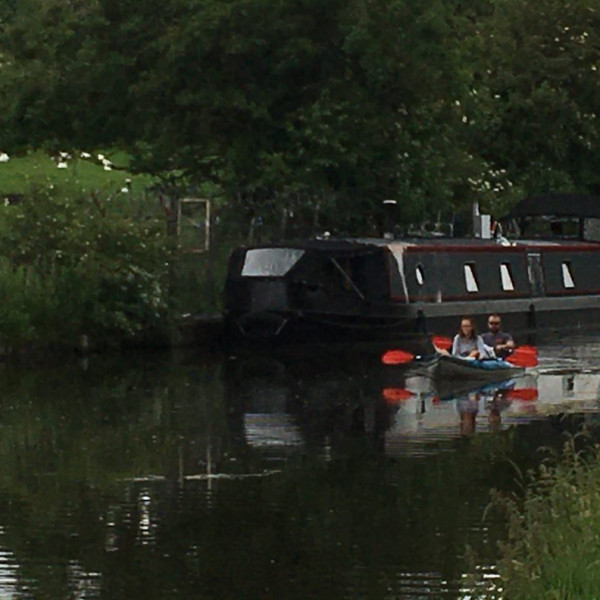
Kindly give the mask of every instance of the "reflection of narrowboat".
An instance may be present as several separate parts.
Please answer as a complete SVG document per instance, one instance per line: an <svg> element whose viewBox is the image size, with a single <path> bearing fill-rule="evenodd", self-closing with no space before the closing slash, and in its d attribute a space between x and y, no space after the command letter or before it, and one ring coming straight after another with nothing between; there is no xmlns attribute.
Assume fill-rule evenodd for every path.
<svg viewBox="0 0 600 600"><path fill-rule="evenodd" d="M321 239L239 248L231 256L225 292L225 318L232 332L246 339L293 341L357 342L383 341L412 348L421 344L425 352L425 333L451 334L456 328L458 316L475 315L483 326L483 316L495 311L503 315L505 327L517 335L541 329L587 327L600 319L600 198L580 195L551 194L547 196L521 201L500 223L492 234L488 216L475 214L478 234L471 238L437 237L418 237L370 239Z"/></svg>

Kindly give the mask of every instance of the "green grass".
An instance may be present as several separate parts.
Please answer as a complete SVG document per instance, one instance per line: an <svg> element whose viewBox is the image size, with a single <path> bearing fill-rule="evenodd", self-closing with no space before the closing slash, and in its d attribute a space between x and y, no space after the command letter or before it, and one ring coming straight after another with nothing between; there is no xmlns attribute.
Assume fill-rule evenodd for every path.
<svg viewBox="0 0 600 600"><path fill-rule="evenodd" d="M11 156L8 162L0 163L0 195L11 194L27 194L31 189L51 187L63 194L95 192L104 196L118 193L126 184L126 179L131 179L132 191L138 193L153 183L154 179L147 175L133 175L127 171L128 157L121 151L95 151L90 158L82 158L76 154L67 162L67 168L58 168L57 163L51 156L41 151L32 152L22 156ZM105 170L100 160L97 157L100 153L114 164L113 169L109 171Z"/></svg>
<svg viewBox="0 0 600 600"><path fill-rule="evenodd" d="M600 597L600 458L596 450L586 461L574 451L573 443L568 443L564 456L557 466L542 466L531 481L526 485L524 498L520 500L499 495L495 497L493 504L507 510L509 539L502 546L502 558L498 566L504 585L503 598L514 600L596 600Z"/></svg>

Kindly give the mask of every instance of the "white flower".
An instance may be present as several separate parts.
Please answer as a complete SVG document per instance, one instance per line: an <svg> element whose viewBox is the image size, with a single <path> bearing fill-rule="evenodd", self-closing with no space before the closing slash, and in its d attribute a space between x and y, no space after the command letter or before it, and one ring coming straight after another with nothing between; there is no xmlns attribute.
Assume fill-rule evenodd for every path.
<svg viewBox="0 0 600 600"><path fill-rule="evenodd" d="M103 168L104 168L105 171L111 171L112 169L110 165L105 164Z"/></svg>
<svg viewBox="0 0 600 600"><path fill-rule="evenodd" d="M66 162L62 161L61 161L57 163L57 168L62 169L66 169L68 166Z"/></svg>
<svg viewBox="0 0 600 600"><path fill-rule="evenodd" d="M5 163L9 161L9 155L3 152L1 153L0 154L0 162Z"/></svg>
<svg viewBox="0 0 600 600"><path fill-rule="evenodd" d="M81 152L80 154L80 158L87 159L91 158L91 154L87 152Z"/></svg>

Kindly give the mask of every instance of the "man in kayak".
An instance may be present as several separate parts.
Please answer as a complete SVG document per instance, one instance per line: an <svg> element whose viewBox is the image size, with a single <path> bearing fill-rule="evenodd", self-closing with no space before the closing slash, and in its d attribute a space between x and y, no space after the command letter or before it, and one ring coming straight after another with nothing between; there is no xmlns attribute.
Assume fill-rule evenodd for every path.
<svg viewBox="0 0 600 600"><path fill-rule="evenodd" d="M484 344L494 349L495 353L498 358L505 358L511 354L515 348L515 344L511 335L508 333L501 330L501 317L497 314L491 314L488 318L488 332L484 333L482 337Z"/></svg>

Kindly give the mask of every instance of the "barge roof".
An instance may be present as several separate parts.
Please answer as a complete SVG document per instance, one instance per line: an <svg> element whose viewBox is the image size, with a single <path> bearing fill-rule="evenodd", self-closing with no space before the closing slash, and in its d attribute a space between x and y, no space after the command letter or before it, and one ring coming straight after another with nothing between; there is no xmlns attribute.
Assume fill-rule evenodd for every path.
<svg viewBox="0 0 600 600"><path fill-rule="evenodd" d="M283 242L251 245L246 248L296 248L319 251L327 251L339 254L348 254L385 247L392 249L420 250L437 252L442 251L512 251L541 250L600 250L600 242L561 238L556 240L544 239L520 239L516 240L469 238L432 237L430 238L397 238L393 239L375 238L322 238L293 240Z"/></svg>

